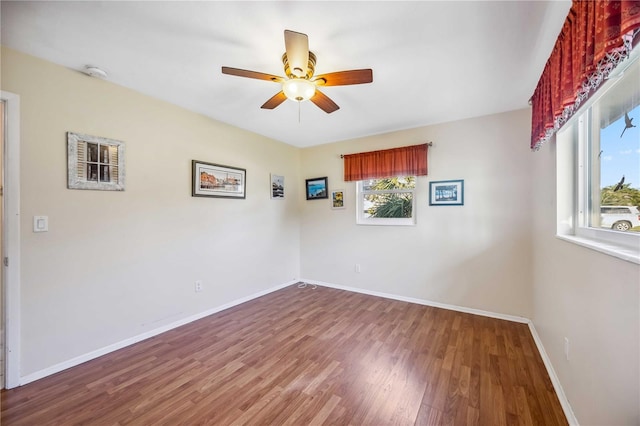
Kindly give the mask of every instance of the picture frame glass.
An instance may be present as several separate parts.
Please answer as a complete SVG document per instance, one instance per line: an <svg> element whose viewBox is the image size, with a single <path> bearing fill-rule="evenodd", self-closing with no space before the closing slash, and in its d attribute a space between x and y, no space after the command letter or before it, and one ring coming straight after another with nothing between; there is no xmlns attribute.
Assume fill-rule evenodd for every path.
<svg viewBox="0 0 640 426"><path fill-rule="evenodd" d="M204 162L196 160L192 160L192 196L201 197L235 198L244 199L246 196L246 169L212 163Z"/></svg>
<svg viewBox="0 0 640 426"><path fill-rule="evenodd" d="M323 199L328 199L327 177L316 178L306 179L306 200Z"/></svg>
<svg viewBox="0 0 640 426"><path fill-rule="evenodd" d="M284 180L285 180L284 176L273 174L271 174L270 177L271 184L270 189L271 199L285 199L285 191Z"/></svg>
<svg viewBox="0 0 640 426"><path fill-rule="evenodd" d="M331 205L332 209L343 209L347 206L345 206L344 197L345 199L344 191L343 189L337 189L331 191Z"/></svg>
<svg viewBox="0 0 640 426"><path fill-rule="evenodd" d="M447 181L434 181L430 182L429 191L429 205L437 206L440 205L464 205L464 180L449 180Z"/></svg>

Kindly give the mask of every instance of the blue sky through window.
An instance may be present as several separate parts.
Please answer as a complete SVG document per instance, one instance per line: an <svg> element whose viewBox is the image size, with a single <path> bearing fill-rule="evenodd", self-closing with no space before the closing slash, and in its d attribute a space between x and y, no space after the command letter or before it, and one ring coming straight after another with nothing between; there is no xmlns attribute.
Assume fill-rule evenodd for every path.
<svg viewBox="0 0 640 426"><path fill-rule="evenodd" d="M632 124L637 127L627 128L621 138L621 135L625 127L625 119L624 115L601 131L600 140L600 145L602 152L600 156L601 172L601 188L614 185L620 181L623 175L625 176L625 184L630 183L632 188L640 189L640 106L637 106L627 113L632 120Z"/></svg>

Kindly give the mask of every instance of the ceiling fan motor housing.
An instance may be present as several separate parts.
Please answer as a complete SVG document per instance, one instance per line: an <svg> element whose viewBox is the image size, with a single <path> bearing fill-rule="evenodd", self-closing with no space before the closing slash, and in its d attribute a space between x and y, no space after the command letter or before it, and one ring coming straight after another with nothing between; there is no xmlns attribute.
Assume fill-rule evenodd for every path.
<svg viewBox="0 0 640 426"><path fill-rule="evenodd" d="M303 78L310 79L314 74L316 62L316 57L313 52L309 51L308 54L308 62L307 71L305 75L304 70L291 70L289 62L287 56L286 52L283 54L282 59L284 66L285 75L290 78Z"/></svg>

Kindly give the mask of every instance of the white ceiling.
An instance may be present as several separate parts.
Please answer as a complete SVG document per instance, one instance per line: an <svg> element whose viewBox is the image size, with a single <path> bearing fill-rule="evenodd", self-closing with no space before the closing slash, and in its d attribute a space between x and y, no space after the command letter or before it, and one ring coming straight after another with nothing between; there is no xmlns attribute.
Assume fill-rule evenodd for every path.
<svg viewBox="0 0 640 426"><path fill-rule="evenodd" d="M230 124L296 146L303 147L522 108L526 107L572 2L568 1L397 1L317 2L297 1L103 2L89 1L15 2L1 1L1 43L6 46L79 71L89 64L106 70L110 81ZM341 109L328 115L310 102L286 102L274 110L264 110L259 107L281 89L276 83L221 74L222 65L284 76L281 58L284 51L284 29L307 33L311 50L317 55L316 74L352 69L373 68L374 83L322 89Z"/></svg>

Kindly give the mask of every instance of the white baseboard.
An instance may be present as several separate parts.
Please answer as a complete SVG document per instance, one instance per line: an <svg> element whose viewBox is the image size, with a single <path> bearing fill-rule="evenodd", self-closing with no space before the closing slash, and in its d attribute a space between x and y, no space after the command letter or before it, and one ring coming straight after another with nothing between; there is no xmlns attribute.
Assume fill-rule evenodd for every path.
<svg viewBox="0 0 640 426"><path fill-rule="evenodd" d="M555 371L538 334L532 321L528 321L529 328L545 366L566 417L569 424L573 426L577 426L579 425L578 421L566 396Z"/></svg>
<svg viewBox="0 0 640 426"><path fill-rule="evenodd" d="M338 285L319 281L302 279L303 282L320 286L344 290L352 292L375 296L395 300L440 308L483 316L515 322L528 324L530 320L526 318L518 316L498 313L460 306L447 304L421 299L414 298L379 292L353 287Z"/></svg>
<svg viewBox="0 0 640 426"><path fill-rule="evenodd" d="M21 377L19 384L21 386L67 369L139 342L176 328L238 305L265 295L299 282L299 280L294 280L233 301L228 303L182 319L121 341L54 365L30 374Z"/></svg>
<svg viewBox="0 0 640 426"><path fill-rule="evenodd" d="M528 325L536 345L560 402L565 415L570 425L575 426L580 426L572 409L555 371L532 321L527 318L464 307L425 300L372 291L355 287L344 286L313 280L302 279L303 282L310 284L380 297L428 306L472 314L526 324Z"/></svg>

